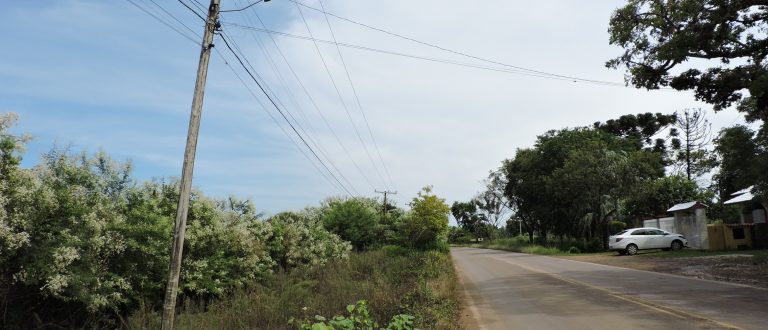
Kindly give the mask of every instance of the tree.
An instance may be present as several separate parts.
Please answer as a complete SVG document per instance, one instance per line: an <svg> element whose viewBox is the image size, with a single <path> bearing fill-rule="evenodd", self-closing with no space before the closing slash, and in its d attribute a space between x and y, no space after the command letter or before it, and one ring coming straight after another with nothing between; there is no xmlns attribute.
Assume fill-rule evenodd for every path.
<svg viewBox="0 0 768 330"><path fill-rule="evenodd" d="M676 204L684 202L695 201L705 202L711 198L706 191L698 187L694 181L690 180L683 176L674 175L650 180L644 180L630 196L626 201L627 210L634 218L633 220L637 222L643 218L648 218L655 217L666 214L666 210Z"/></svg>
<svg viewBox="0 0 768 330"><path fill-rule="evenodd" d="M451 210L444 200L432 193L432 187L428 186L423 188L412 200L409 205L411 209L410 213L406 217L403 224L404 228L404 235L405 242L409 245L420 248L427 247L438 242L445 237L448 229L448 215Z"/></svg>
<svg viewBox="0 0 768 330"><path fill-rule="evenodd" d="M322 216L324 227L329 231L337 234L343 239L350 242L355 249L359 251L366 249L377 243L378 238L384 239L380 235L384 229L380 226L376 209L365 204L358 199L353 198L339 201L331 201L327 209Z"/></svg>
<svg viewBox="0 0 768 330"><path fill-rule="evenodd" d="M503 196L492 188L486 188L486 190L476 195L473 199L474 204L476 205L482 219L491 227L489 233L489 238L493 239L493 236L499 227L501 221L508 212Z"/></svg>
<svg viewBox="0 0 768 330"><path fill-rule="evenodd" d="M343 240L337 235L326 230L323 226L321 219L305 212L283 212L273 216L266 221L272 227L272 233L267 242L271 257L283 270L320 265L335 259L346 259L352 247L350 243Z"/></svg>
<svg viewBox="0 0 768 330"><path fill-rule="evenodd" d="M714 176L714 180L718 188L720 195L720 199L724 201L729 198L730 194L742 189L752 186L756 183L760 172L759 161L759 148L755 139L756 133L748 127L741 125L736 125L721 130L714 142L715 146L714 150L719 164L719 171Z"/></svg>
<svg viewBox="0 0 768 330"><path fill-rule="evenodd" d="M594 128L632 142L636 145L638 150L645 148L645 149L658 152L664 152L666 149L666 139L654 138L660 132L674 123L676 118L675 114L665 115L661 113L654 114L649 112L635 115L629 114L620 116L618 119L612 119L608 120L604 123L596 121L593 125Z"/></svg>
<svg viewBox="0 0 768 330"><path fill-rule="evenodd" d="M607 62L606 66L612 68L627 67L627 81L638 88L656 89L668 86L677 90L694 90L696 99L712 104L717 112L737 103L739 111L744 112L748 120L768 120L768 64L764 61L768 53L768 38L765 33L768 23L768 8L764 1L740 0L629 0L625 6L616 10L610 20L610 43L624 48L623 54ZM692 67L673 74L672 69L692 60L704 61L712 65L703 71ZM742 95L746 91L748 96Z"/></svg>
<svg viewBox="0 0 768 330"><path fill-rule="evenodd" d="M477 206L474 201L462 202L455 201L451 206L450 210L460 227L465 231L473 234L480 237L480 227L484 220L480 216L478 213Z"/></svg>
<svg viewBox="0 0 768 330"><path fill-rule="evenodd" d="M710 171L714 166L714 161L706 147L712 142L711 126L704 113L701 109L685 109L682 114L676 114L675 126L679 129L682 139L674 148L678 150L676 158L677 163L683 168L689 181Z"/></svg>
<svg viewBox="0 0 768 330"><path fill-rule="evenodd" d="M506 199L512 203L516 218L520 219L531 240L536 231L542 241L550 234L590 239L605 236L608 221L618 216L623 200L643 178L654 178L663 176L664 170L661 153L648 150L637 145L635 137L625 139L599 129L578 128L552 131L538 137L535 148L518 150L514 159L504 161L501 171L504 177Z"/></svg>

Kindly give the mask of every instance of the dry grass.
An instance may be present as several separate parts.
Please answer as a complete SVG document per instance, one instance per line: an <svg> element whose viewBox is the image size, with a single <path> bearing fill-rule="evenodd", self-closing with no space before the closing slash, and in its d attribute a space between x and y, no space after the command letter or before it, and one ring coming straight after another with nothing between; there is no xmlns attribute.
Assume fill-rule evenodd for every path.
<svg viewBox="0 0 768 330"><path fill-rule="evenodd" d="M368 300L372 316L381 324L385 324L393 315L402 314L415 315L417 327L424 329L457 329L460 305L460 290L450 256L445 252L408 250L396 247L389 247L381 250L351 254L350 260L334 262L318 268L282 274L276 274L264 282L247 289L240 290L228 298L203 307L199 306L188 306L176 318L177 329L289 329L294 328L287 323L290 318L308 319L316 315L331 316L345 313L344 307L359 300ZM137 329L153 329L159 327L159 313L155 311L141 310L127 319L127 327Z"/></svg>

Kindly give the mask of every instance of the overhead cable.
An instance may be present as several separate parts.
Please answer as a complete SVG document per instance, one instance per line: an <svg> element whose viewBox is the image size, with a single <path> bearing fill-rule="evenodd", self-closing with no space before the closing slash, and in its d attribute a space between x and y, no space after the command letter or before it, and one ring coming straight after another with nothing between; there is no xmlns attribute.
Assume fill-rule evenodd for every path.
<svg viewBox="0 0 768 330"><path fill-rule="evenodd" d="M377 153L382 166L389 180L389 187L395 188L388 170L384 161L368 120L361 102L356 88L348 68L341 51L340 47L337 42L335 34L327 15L324 15L328 28L336 47L341 63L351 87L355 99L369 134ZM387 185L384 179L382 177L374 161L373 163L374 167L381 180ZM322 0L318 0L323 10L324 10L324 5Z"/></svg>
<svg viewBox="0 0 768 330"><path fill-rule="evenodd" d="M283 118L289 125L293 131L314 156L335 180L339 185L343 187L346 192L351 196L354 195L341 182L333 173L304 138L290 121L274 100L269 94L263 86L245 64L238 54L233 50L228 41L226 35L222 32L220 35L226 46L235 57L246 72L257 85L277 111L278 111Z"/></svg>
<svg viewBox="0 0 768 330"><path fill-rule="evenodd" d="M577 82L594 83L608 85L618 85L626 88L626 85L622 83L590 79L542 71L505 63L477 56L443 47L432 43L422 41L400 34L392 32L350 19L331 13L327 12L323 9L312 7L296 0L288 0L300 6L337 18L342 20L379 32L423 45L443 51L485 62L524 71L541 75L567 79Z"/></svg>

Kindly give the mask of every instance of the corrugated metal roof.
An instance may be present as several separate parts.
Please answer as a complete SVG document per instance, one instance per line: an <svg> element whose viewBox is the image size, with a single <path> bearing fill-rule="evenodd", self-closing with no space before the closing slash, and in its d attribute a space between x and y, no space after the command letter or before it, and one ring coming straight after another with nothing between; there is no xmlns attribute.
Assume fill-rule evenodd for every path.
<svg viewBox="0 0 768 330"><path fill-rule="evenodd" d="M755 186L750 186L750 187L740 190L731 194L731 196L742 195L740 194L750 193L752 189Z"/></svg>
<svg viewBox="0 0 768 330"><path fill-rule="evenodd" d="M706 207L706 206L696 201L692 201L692 202L681 203L675 205L671 208L666 211L668 212L672 212L690 209L691 208L697 205L700 205Z"/></svg>
<svg viewBox="0 0 768 330"><path fill-rule="evenodd" d="M754 197L751 192L746 192L739 195L724 202L723 204L733 204L750 201L754 199Z"/></svg>

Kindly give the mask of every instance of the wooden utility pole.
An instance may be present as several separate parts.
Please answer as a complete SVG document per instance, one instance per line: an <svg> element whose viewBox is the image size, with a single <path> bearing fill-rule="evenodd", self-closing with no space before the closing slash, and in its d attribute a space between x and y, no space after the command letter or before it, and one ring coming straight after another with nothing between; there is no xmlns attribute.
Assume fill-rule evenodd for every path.
<svg viewBox="0 0 768 330"><path fill-rule="evenodd" d="M382 191L375 190L376 193L380 193L384 195L383 208L383 214L386 219L387 211L387 198L388 194L397 194L397 191L394 191L394 192L386 190Z"/></svg>
<svg viewBox="0 0 768 330"><path fill-rule="evenodd" d="M173 245L162 315L162 329L167 330L173 329L175 309L185 234L191 188L196 148L198 137L207 72L214 34L218 24L219 4L220 0L211 0L203 38L192 104L180 186L180 193L175 224Z"/></svg>

